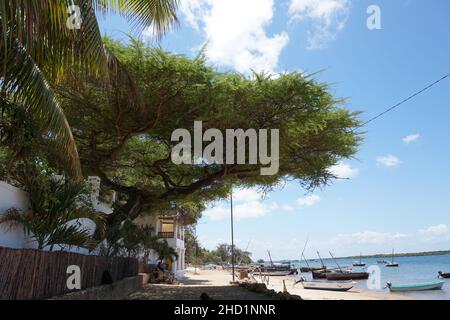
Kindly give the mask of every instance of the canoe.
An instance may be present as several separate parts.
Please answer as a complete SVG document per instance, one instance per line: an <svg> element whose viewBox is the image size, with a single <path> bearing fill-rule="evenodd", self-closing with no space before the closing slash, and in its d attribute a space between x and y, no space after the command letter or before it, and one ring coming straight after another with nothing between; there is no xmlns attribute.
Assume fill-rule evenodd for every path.
<svg viewBox="0 0 450 320"><path fill-rule="evenodd" d="M353 282L351 281L338 281L334 282L330 281L317 281L312 280L314 281L300 281L302 284L304 289L315 290L337 291L344 292L349 290L354 287L353 286Z"/></svg>
<svg viewBox="0 0 450 320"><path fill-rule="evenodd" d="M441 290L445 282L443 281L435 281L433 282L426 282L422 283L410 284L395 285L389 282L388 281L387 286L391 292L396 292L415 291L436 290Z"/></svg>
<svg viewBox="0 0 450 320"><path fill-rule="evenodd" d="M340 273L332 272L334 273L330 273L326 274L326 279L331 281L340 280L365 280L369 278L369 273L365 272L338 272Z"/></svg>
<svg viewBox="0 0 450 320"><path fill-rule="evenodd" d="M439 273L438 271L439 277L444 278L450 278L450 272L443 272L439 271Z"/></svg>

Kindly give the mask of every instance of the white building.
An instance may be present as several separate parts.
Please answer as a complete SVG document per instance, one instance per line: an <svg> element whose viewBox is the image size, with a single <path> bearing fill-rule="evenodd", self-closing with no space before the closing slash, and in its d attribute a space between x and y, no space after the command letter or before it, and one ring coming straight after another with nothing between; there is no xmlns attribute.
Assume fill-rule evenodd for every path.
<svg viewBox="0 0 450 320"><path fill-rule="evenodd" d="M178 257L172 265L172 271L178 276L183 276L185 268L185 257L184 226L180 223L179 216L179 211L176 209L159 212L153 215L136 219L135 223L150 225L154 231L161 239L165 239L172 248L176 250ZM0 215L12 208L16 208L22 211L31 210L27 193L19 189L4 182L0 181ZM0 246L14 248L36 248L37 246L35 242L24 234L22 227L10 228L4 225L0 226ZM106 203L99 200L101 179L98 177L88 177L87 181L91 186L91 199L93 207L97 210L106 214L110 214L114 211L110 208L116 200L115 193L112 193ZM87 227L93 232L95 231L95 225L90 219L82 219L82 224ZM80 248L75 248L71 251L88 254L88 250ZM153 253L151 259L155 264L158 259L157 255Z"/></svg>
<svg viewBox="0 0 450 320"><path fill-rule="evenodd" d="M185 236L185 232L184 227L180 221L179 216L179 211L175 209L171 210L162 211L155 215L139 217L135 222L141 225L151 226L158 237L167 241L168 245L177 251L178 258L174 260L171 271L177 276L180 277L184 276L185 268L185 244L184 240ZM156 264L159 258L155 252L152 252L150 259L150 263Z"/></svg>
<svg viewBox="0 0 450 320"><path fill-rule="evenodd" d="M27 193L23 192L23 191L4 182L0 181L0 215L13 207L25 212L30 209L29 201ZM4 225L0 225L0 246L12 248L35 248L36 244L30 241L27 238L24 233L23 228L15 228L10 230L8 226Z"/></svg>

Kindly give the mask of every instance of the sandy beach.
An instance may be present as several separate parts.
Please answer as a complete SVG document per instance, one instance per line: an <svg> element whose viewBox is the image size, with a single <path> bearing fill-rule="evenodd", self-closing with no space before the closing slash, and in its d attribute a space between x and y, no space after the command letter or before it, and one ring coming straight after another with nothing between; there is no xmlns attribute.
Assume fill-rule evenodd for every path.
<svg viewBox="0 0 450 320"><path fill-rule="evenodd" d="M221 300L231 299L232 300L247 300L268 299L263 295L250 292L244 289L230 284L231 278L231 272L220 270L203 270L197 269L196 274L193 269L188 269L184 278L180 279L179 285L145 285L144 290L132 295L130 299L168 299L195 300L199 299L200 295L204 292L214 299ZM411 300L412 298L407 296L385 292L377 292L355 288L347 292L339 292L315 290L304 290L301 284L294 285L294 277L271 277L269 282L268 289L272 289L278 292L283 290L283 280L285 280L286 286L289 293L301 296L304 300Z"/></svg>

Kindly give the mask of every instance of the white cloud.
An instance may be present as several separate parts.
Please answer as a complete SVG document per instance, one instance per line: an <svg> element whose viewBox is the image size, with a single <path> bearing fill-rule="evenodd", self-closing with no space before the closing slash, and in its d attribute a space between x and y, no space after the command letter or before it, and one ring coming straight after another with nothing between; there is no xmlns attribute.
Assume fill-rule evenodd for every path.
<svg viewBox="0 0 450 320"><path fill-rule="evenodd" d="M402 163L396 156L392 155L387 155L385 156L381 156L376 159L377 163L384 166L389 167L393 167L397 166Z"/></svg>
<svg viewBox="0 0 450 320"><path fill-rule="evenodd" d="M351 0L291 0L289 11L292 21L302 21L306 20L312 22L312 30L308 30L308 49L318 49L326 47L330 41L335 40L337 33L341 31L344 28L350 12Z"/></svg>
<svg viewBox="0 0 450 320"><path fill-rule="evenodd" d="M285 204L287 205L284 205L280 208L283 210L289 212L295 211L295 208L293 206L289 205Z"/></svg>
<svg viewBox="0 0 450 320"><path fill-rule="evenodd" d="M412 134L407 136L402 139L405 144L409 144L416 141L420 138L420 134Z"/></svg>
<svg viewBox="0 0 450 320"><path fill-rule="evenodd" d="M233 192L233 201L238 202L257 201L262 199L262 194L256 190L254 189L238 189Z"/></svg>
<svg viewBox="0 0 450 320"><path fill-rule="evenodd" d="M355 177L358 175L359 171L357 168L353 168L349 165L344 163L345 162L340 162L335 165L329 168L328 171L332 174L338 178L343 179L350 179Z"/></svg>
<svg viewBox="0 0 450 320"><path fill-rule="evenodd" d="M277 68L279 57L282 51L289 41L288 33L283 32L271 36L267 34L266 27L271 24L274 13L274 0L183 0L180 9L190 26L201 33L207 42L206 55L211 62L223 66L231 67L239 72L248 73L252 70L259 71L272 71Z"/></svg>
<svg viewBox="0 0 450 320"><path fill-rule="evenodd" d="M419 230L419 233L425 236L430 237L436 237L448 235L450 234L450 232L446 224L439 224L439 225L431 226L425 229L423 229Z"/></svg>
<svg viewBox="0 0 450 320"><path fill-rule="evenodd" d="M257 218L269 215L274 210L278 209L278 205L274 202L264 201L262 194L255 189L238 189L233 192L234 212L234 216L236 220L240 220ZM230 209L229 204L222 203L216 206L208 208L203 215L213 221L217 221L230 218Z"/></svg>
<svg viewBox="0 0 450 320"><path fill-rule="evenodd" d="M344 245L347 244L380 244L389 243L395 240L401 239L406 237L406 235L399 233L393 234L387 233L383 233L371 231L367 231L363 232L359 232L351 234L339 234L334 241Z"/></svg>
<svg viewBox="0 0 450 320"><path fill-rule="evenodd" d="M234 217L237 221L242 220L262 217L267 216L270 212L278 207L275 203L265 203L261 201L250 201L234 205L233 210ZM230 207L222 205L210 208L205 211L204 216L214 221L229 219L230 215Z"/></svg>
<svg viewBox="0 0 450 320"><path fill-rule="evenodd" d="M321 201L320 197L316 195L309 195L307 196L302 197L298 199L297 198L297 203L302 206L309 207L313 206Z"/></svg>

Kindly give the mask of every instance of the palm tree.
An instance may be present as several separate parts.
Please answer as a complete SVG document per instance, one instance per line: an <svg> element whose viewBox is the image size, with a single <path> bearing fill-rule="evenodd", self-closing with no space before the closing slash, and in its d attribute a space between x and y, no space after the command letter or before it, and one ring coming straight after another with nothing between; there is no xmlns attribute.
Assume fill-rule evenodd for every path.
<svg viewBox="0 0 450 320"><path fill-rule="evenodd" d="M164 238L163 240L159 239L160 240L154 243L154 247L151 249L155 250L158 255L160 260L170 259L172 262L174 258L176 259L178 258L178 254L175 249L169 246L167 241Z"/></svg>
<svg viewBox="0 0 450 320"><path fill-rule="evenodd" d="M38 245L38 249L43 249L48 248L51 252L56 245L62 248L76 246L90 249L94 249L97 245L97 242L93 240L90 230L82 225L80 219L91 219L96 225L97 231L101 232L104 227L106 216L94 210L87 202L87 191L84 186L78 184L58 182L50 178L46 183L42 178L38 181L32 179L36 184L28 186L27 190L29 193L31 207L29 211L22 211L15 208L10 208L4 215L0 216L0 224L10 228L22 226L26 235L35 240Z"/></svg>
<svg viewBox="0 0 450 320"><path fill-rule="evenodd" d="M67 168L70 175L77 180L81 180L81 168L77 150L71 130L63 111L48 82L57 81L68 68L77 68L93 74L105 76L107 81L121 81L130 87L130 92L134 93L135 102L139 106L139 95L127 73L103 43L95 13L117 12L125 16L137 27L152 26L156 35L160 37L177 21L176 14L177 0L17 0L0 0L0 97L0 108L5 108L5 101L22 107L39 125L42 132L62 152L67 155ZM69 29L66 24L69 18L68 6L77 5L80 9L80 29Z"/></svg>

